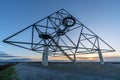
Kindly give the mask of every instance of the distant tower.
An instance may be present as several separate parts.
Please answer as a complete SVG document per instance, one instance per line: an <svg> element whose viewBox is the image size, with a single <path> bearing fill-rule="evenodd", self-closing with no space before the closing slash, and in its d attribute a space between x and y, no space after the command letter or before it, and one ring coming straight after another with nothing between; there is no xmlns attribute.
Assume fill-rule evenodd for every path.
<svg viewBox="0 0 120 80"><path fill-rule="evenodd" d="M43 54L42 58L42 62L43 66L48 66L48 55L53 53L57 54L61 53L68 57L69 59L75 63L76 61L76 54L85 53L94 53L98 52L101 65L102 64L104 64L102 53L107 52L114 52L115 50L109 45L99 37L87 27L65 10L63 9L61 9L57 11L50 15L23 29L9 37L3 40L3 42L16 46L26 49L41 53ZM74 57L69 56L71 53ZM25 38L22 38L23 37Z"/></svg>

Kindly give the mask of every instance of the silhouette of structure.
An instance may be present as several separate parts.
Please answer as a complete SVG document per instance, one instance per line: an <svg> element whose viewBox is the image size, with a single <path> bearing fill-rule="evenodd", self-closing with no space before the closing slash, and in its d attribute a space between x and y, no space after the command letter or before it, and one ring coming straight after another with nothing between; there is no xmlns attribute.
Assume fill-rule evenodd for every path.
<svg viewBox="0 0 120 80"><path fill-rule="evenodd" d="M4 40L3 41L3 42L16 46L26 49L41 53L43 54L42 61L43 66L48 66L48 55L51 54L57 54L62 53L70 59L71 61L76 62L76 54L83 53L96 53L96 51L99 55L100 60L101 64L104 64L103 57L102 58L102 53L107 52L114 52L115 50L103 40L99 37L87 27L74 17L68 12L66 10L62 9L61 9L42 19L27 27L23 29L9 37ZM22 32L24 37L25 38L20 38L23 37L19 34L22 34ZM75 57L71 57L70 55L71 54ZM16 37L19 36L19 39ZM23 33L25 32L27 32L28 33ZM25 36L26 35L28 36Z"/></svg>

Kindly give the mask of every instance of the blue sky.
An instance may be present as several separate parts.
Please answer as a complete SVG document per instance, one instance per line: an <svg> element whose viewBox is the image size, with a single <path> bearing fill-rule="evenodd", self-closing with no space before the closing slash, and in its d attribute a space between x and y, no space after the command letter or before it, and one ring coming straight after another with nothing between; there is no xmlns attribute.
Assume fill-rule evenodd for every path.
<svg viewBox="0 0 120 80"><path fill-rule="evenodd" d="M62 8L66 9L68 11L80 21L84 24L109 44L115 49L116 49L117 53L120 53L120 42L119 44L120 38L120 0L1 0L0 3L0 44L0 51L3 51L9 54L18 55L34 55L32 51L30 51L15 47L14 46L3 43L2 40L9 36L26 27L37 21L58 10ZM34 54L37 55L37 54L38 53Z"/></svg>

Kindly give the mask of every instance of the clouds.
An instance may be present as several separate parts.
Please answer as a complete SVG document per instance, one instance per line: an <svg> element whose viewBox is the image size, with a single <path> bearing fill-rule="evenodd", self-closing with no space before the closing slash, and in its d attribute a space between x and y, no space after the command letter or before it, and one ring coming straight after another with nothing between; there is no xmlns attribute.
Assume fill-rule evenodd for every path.
<svg viewBox="0 0 120 80"><path fill-rule="evenodd" d="M0 52L0 62L29 62L33 61L29 58L25 58L17 56L13 56L1 51Z"/></svg>

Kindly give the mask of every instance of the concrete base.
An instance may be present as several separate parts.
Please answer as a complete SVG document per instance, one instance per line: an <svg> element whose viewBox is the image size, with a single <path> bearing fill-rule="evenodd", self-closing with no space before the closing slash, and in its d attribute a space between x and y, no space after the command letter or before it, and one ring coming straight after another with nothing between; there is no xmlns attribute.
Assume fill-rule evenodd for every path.
<svg viewBox="0 0 120 80"><path fill-rule="evenodd" d="M103 66L104 62L101 50L99 49L98 48L98 53L100 61L100 65L101 63Z"/></svg>
<svg viewBox="0 0 120 80"><path fill-rule="evenodd" d="M44 66L48 66L48 46L46 46L48 45L44 46L44 52L42 58L42 65Z"/></svg>

